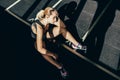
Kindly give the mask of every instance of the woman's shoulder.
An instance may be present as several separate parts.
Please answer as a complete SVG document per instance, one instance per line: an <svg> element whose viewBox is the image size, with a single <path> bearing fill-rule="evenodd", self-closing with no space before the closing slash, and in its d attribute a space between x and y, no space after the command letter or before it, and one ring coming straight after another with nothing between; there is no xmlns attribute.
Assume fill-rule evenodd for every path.
<svg viewBox="0 0 120 80"><path fill-rule="evenodd" d="M43 28L44 28L44 25L38 20L36 20L35 23L38 27Z"/></svg>
<svg viewBox="0 0 120 80"><path fill-rule="evenodd" d="M36 34L38 30L39 31L42 31L43 30L42 26L37 23L33 23L31 26L32 32Z"/></svg>

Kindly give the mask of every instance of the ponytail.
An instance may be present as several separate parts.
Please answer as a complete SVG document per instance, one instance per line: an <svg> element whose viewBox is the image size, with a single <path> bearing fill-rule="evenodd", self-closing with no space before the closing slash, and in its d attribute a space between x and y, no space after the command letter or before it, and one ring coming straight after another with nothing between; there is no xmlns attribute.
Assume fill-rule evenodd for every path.
<svg viewBox="0 0 120 80"><path fill-rule="evenodd" d="M45 11L44 10L40 10L37 14L36 16L37 17L35 18L40 20L44 18L45 16Z"/></svg>

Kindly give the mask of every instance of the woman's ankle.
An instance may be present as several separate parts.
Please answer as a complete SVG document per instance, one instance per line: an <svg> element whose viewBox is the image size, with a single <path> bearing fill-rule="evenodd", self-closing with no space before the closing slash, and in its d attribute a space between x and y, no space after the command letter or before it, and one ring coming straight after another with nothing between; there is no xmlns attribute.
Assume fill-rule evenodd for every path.
<svg viewBox="0 0 120 80"><path fill-rule="evenodd" d="M58 64L60 65L56 68L61 69L62 69L63 65L64 64Z"/></svg>

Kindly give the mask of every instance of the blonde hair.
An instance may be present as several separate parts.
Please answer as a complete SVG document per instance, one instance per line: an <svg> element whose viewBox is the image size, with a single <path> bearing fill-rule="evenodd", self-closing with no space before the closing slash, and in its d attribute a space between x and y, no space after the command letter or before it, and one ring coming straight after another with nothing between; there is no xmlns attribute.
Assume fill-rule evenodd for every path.
<svg viewBox="0 0 120 80"><path fill-rule="evenodd" d="M40 20L44 18L45 18L46 15L50 16L50 10L54 8L48 7L43 10L41 10L37 13L36 18L36 19L40 19Z"/></svg>
<svg viewBox="0 0 120 80"><path fill-rule="evenodd" d="M50 15L50 10L54 9L50 7L49 7L45 8L44 12L45 10L45 15L51 16Z"/></svg>
<svg viewBox="0 0 120 80"><path fill-rule="evenodd" d="M36 19L40 19L40 20L44 18L45 17L44 10L40 10L38 13L37 12Z"/></svg>

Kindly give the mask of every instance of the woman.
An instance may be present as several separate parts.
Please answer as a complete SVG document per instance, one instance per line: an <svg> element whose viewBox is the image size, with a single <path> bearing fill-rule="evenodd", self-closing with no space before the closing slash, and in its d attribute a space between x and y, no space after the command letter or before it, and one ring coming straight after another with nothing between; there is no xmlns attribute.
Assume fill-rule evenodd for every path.
<svg viewBox="0 0 120 80"><path fill-rule="evenodd" d="M65 77L69 75L68 74L66 70L64 69L63 65L57 62L57 55L54 53L50 51L46 48L47 44L45 43L50 42L54 42L52 43L56 42L54 38L61 34L66 40L68 40L74 44L74 45L71 46L75 49L81 49L86 50L86 48L78 43L73 37L66 29L66 26L65 25L58 16L58 12L54 9L50 7L48 7L46 8L45 9L38 12L36 16L35 22L33 23L31 28L33 32L36 36L35 38L36 40L35 46L38 52L42 55L44 59L51 63L53 65L58 69L59 69L62 77L65 78L67 78ZM53 25L52 26L52 27L49 26Z"/></svg>

